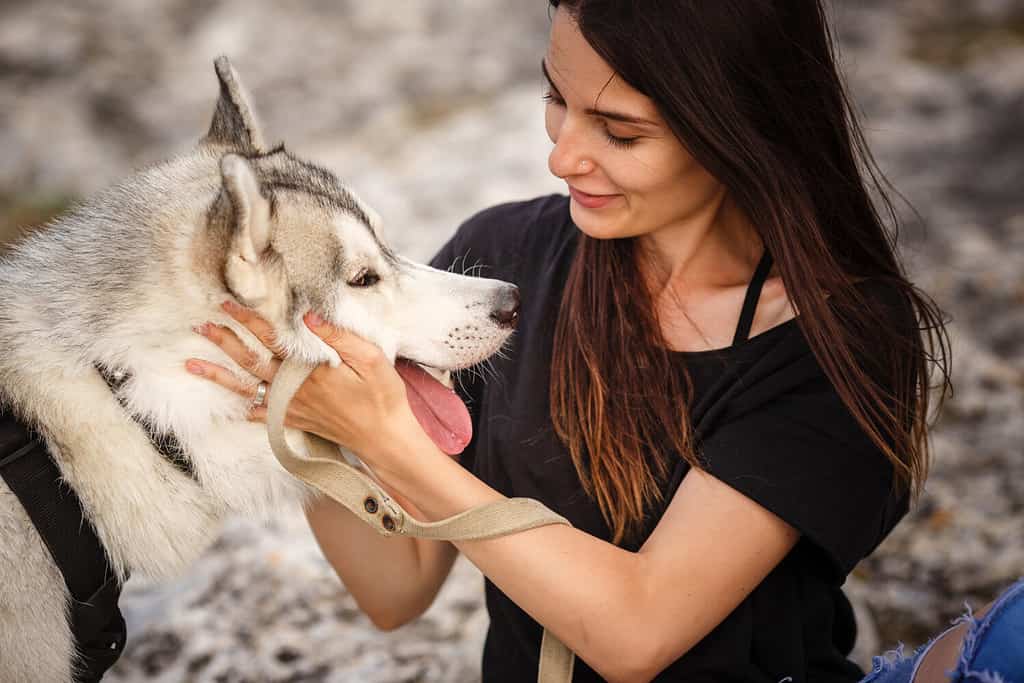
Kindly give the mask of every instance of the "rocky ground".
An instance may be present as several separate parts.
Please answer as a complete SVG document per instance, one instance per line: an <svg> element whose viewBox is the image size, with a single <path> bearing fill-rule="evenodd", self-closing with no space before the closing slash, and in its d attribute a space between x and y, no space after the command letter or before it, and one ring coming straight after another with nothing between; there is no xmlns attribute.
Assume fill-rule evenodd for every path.
<svg viewBox="0 0 1024 683"><path fill-rule="evenodd" d="M334 169L385 216L390 241L409 256L426 259L463 218L488 204L560 189L546 171L539 68L548 23L544 2L367 2L251 3L244 0L50 3L7 0L0 9L0 227L7 235L146 164L184 149L205 130L216 92L211 59L220 52L230 55L255 98L270 138ZM1024 571L1024 237L1024 5L1018 0L846 0L835 5L844 68L880 166L923 219L901 204L903 252L914 278L952 318L955 390L933 432L935 466L920 504L847 584L863 619L859 659L902 641L915 646L959 613L964 599L981 604ZM415 623L388 635L375 632L326 565L300 516L292 515L271 526L232 519L218 543L177 583L155 587L132 579L122 601L132 632L125 658L107 677L112 681L475 681L486 621L479 572L461 561L432 610Z"/></svg>

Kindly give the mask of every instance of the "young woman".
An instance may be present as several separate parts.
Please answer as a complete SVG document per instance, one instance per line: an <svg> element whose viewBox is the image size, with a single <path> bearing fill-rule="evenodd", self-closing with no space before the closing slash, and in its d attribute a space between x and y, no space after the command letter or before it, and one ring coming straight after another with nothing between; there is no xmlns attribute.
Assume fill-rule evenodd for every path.
<svg viewBox="0 0 1024 683"><path fill-rule="evenodd" d="M397 373L374 346L311 315L306 321L346 362L337 369L318 368L296 396L285 423L327 436L360 454L386 488L413 513L433 521L506 496L534 497L570 520L574 527L545 527L494 540L455 543L380 537L342 507L324 498L307 515L327 558L365 612L379 628L396 628L421 614L431 603L460 551L484 572L491 623L483 658L484 682L534 680L543 625L578 655L575 681L856 681L865 674L846 659L855 639L855 620L840 587L854 565L873 550L898 522L926 477L930 374L935 364L947 385L947 339L939 309L908 281L867 187L869 179L894 218L837 73L825 16L819 0L642 3L582 0L553 4L551 39L542 66L550 86L546 106L551 172L566 181L569 194L491 208L466 222L432 261L443 269L468 253L488 266L487 275L519 284L522 298L518 330L489 383L477 378L459 387L473 414L476 435L458 461L443 454L418 426ZM206 334L240 363L247 356L241 342L226 329L208 325ZM190 370L238 391L234 370L190 360ZM273 332L254 312L235 309L232 313L272 349ZM930 659L936 670L955 665L958 631ZM269 383L276 368L246 368ZM265 407L254 407L252 420L265 420Z"/></svg>

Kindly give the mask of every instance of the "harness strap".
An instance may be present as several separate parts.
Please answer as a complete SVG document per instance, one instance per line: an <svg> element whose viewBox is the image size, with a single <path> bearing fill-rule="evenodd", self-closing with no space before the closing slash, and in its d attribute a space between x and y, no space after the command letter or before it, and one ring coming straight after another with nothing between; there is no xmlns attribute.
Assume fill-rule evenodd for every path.
<svg viewBox="0 0 1024 683"><path fill-rule="evenodd" d="M95 368L103 378L114 396L129 415L143 428L154 448L170 463L187 476L196 481L198 480L193 464L173 432L159 432L150 421L143 416L133 414L128 409L126 402L118 393L120 389L131 377L131 373L124 370L113 371L98 363L94 363Z"/></svg>
<svg viewBox="0 0 1024 683"><path fill-rule="evenodd" d="M291 359L285 359L270 386L267 417L268 435L275 456L287 471L345 507L384 536L399 535L452 541L494 538L550 524L570 524L567 520L534 499L513 498L473 508L447 519L429 523L417 521L371 479L339 457L338 446L313 434L302 432L309 457L299 455L289 445L285 436L284 420L290 401L314 368ZM567 683L571 680L574 656L553 634L545 630L541 647L538 683Z"/></svg>
<svg viewBox="0 0 1024 683"><path fill-rule="evenodd" d="M118 607L121 585L111 567L103 545L85 516L80 500L72 488L64 484L60 471L41 438L4 409L0 407L0 453L8 453L0 462L0 475L18 499L44 542L63 577L70 594L70 617L72 630L80 656L80 683L98 681L120 656L126 643L126 625Z"/></svg>

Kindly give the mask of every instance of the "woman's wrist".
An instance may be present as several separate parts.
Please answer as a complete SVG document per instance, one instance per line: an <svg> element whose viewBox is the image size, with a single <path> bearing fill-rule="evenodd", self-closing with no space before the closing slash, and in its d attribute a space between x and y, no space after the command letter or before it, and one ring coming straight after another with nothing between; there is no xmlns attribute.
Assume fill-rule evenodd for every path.
<svg viewBox="0 0 1024 683"><path fill-rule="evenodd" d="M417 426L417 430L406 437L394 440L380 451L378 464L374 466L375 472L388 487L396 491L422 511L426 518L421 521L436 521L459 513L476 506L502 499L502 495L471 474L457 462L457 457L449 456L438 448Z"/></svg>
<svg viewBox="0 0 1024 683"><path fill-rule="evenodd" d="M344 422L330 424L327 434L321 436L358 455L361 460L373 470L378 477L389 478L401 478L406 458L403 454L412 449L424 449L419 443L417 432L423 432L413 418L413 424L399 425L400 419L396 418L388 421L388 428L379 430L369 443L352 442L351 431Z"/></svg>
<svg viewBox="0 0 1024 683"><path fill-rule="evenodd" d="M391 431L388 437L375 445L367 455L373 464L374 472L385 484L407 498L409 489L415 489L417 480L424 475L420 470L425 460L429 469L432 462L448 457L424 434L418 423L403 429Z"/></svg>

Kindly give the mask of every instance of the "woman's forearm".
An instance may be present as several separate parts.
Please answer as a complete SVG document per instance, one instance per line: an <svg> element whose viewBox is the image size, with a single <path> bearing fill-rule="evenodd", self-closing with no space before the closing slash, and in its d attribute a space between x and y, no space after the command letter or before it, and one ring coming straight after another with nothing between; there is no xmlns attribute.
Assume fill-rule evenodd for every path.
<svg viewBox="0 0 1024 683"><path fill-rule="evenodd" d="M647 680L646 668L655 658L650 626L637 618L643 613L642 584L637 578L639 557L571 527L552 525L497 539L456 543L457 547L504 593L538 622L542 624L607 680L613 682Z"/></svg>
<svg viewBox="0 0 1024 683"><path fill-rule="evenodd" d="M323 553L359 606L377 627L386 630L396 628L419 616L429 607L448 574L458 551L449 543L401 537L384 537L344 507L329 498L322 497L315 500L306 511L307 519Z"/></svg>
<svg viewBox="0 0 1024 683"><path fill-rule="evenodd" d="M643 675L632 675L653 659L653 646L639 617L643 613L644 583L641 579L643 558L569 526L551 525L495 539L461 542L455 544L483 573L524 610L558 636L560 640L609 680L635 680ZM428 521L435 521L504 497L435 449L436 458L429 451L404 460L409 466L381 476L419 507Z"/></svg>

